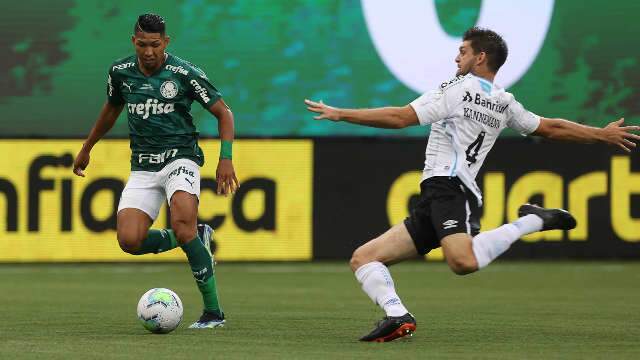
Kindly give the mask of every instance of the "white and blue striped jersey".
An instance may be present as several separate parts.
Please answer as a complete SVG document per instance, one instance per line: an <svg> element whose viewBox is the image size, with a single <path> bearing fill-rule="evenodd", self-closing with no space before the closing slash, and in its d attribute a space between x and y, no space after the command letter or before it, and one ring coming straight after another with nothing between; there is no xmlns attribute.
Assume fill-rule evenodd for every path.
<svg viewBox="0 0 640 360"><path fill-rule="evenodd" d="M422 180L435 176L458 177L476 196L480 206L482 203L481 192L475 181L478 172L501 131L508 127L524 135L530 134L538 128L540 117L528 111L516 100L512 94L486 80L468 73L444 83L436 90L424 94L410 104L416 112L421 125L432 125L425 154L425 163Z"/></svg>

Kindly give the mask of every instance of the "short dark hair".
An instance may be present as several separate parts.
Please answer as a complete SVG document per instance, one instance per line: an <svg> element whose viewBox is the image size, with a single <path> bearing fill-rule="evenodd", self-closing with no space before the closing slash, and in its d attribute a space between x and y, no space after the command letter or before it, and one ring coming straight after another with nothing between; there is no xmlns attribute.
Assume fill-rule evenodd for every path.
<svg viewBox="0 0 640 360"><path fill-rule="evenodd" d="M155 33L165 34L165 21L162 16L155 14L151 13L147 13L139 16L134 27L134 34L138 32Z"/></svg>
<svg viewBox="0 0 640 360"><path fill-rule="evenodd" d="M476 27L472 27L465 32L463 36L464 41L470 40L474 53L485 52L487 55L487 63L490 69L496 73L505 62L508 55L508 48L506 43L502 37L494 31L484 28Z"/></svg>

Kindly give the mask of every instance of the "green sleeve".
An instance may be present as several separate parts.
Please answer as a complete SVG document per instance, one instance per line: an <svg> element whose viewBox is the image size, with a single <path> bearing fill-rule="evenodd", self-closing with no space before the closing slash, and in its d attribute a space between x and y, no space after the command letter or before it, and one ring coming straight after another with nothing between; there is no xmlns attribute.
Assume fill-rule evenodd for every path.
<svg viewBox="0 0 640 360"><path fill-rule="evenodd" d="M111 71L109 71L107 85L107 99L110 104L116 105L120 105L125 102L121 92L121 86L120 81L116 75Z"/></svg>
<svg viewBox="0 0 640 360"><path fill-rule="evenodd" d="M222 96L218 89L212 84L204 72L200 69L194 68L194 71L190 72L188 79L189 96L200 103L203 107L207 109L221 98Z"/></svg>

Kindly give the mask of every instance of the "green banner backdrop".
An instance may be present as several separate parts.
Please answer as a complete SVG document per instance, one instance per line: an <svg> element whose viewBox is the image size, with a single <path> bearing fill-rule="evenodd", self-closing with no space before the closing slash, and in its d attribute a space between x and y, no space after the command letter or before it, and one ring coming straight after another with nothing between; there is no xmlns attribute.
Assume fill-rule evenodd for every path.
<svg viewBox="0 0 640 360"><path fill-rule="evenodd" d="M238 0L70 1L45 1L26 0L7 3L0 14L0 51L0 135L5 136L85 136L105 99L106 72L112 61L132 53L130 37L137 14L150 11L165 16L171 41L169 51L202 67L220 89L236 115L239 136L389 135L390 131L313 121L301 102L305 96L339 106L364 107L406 104L424 90L453 76L456 46L464 29L477 24L499 29L508 41L511 51L504 79L509 88L528 109L545 116L563 117L598 126L624 115L630 122L640 123L640 110L637 36L640 26L636 18L640 10L640 2L624 0L596 1L571 0L557 1L444 0L400 1L368 0ZM216 135L217 123L196 104L193 111L203 134ZM127 134L127 125L122 116L111 134L122 136ZM421 136L426 132L421 127L392 134Z"/></svg>

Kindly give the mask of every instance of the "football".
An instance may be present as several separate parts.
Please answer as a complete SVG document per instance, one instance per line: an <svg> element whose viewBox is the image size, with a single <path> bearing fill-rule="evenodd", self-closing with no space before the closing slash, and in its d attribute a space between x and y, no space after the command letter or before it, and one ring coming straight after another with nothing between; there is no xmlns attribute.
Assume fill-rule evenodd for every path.
<svg viewBox="0 0 640 360"><path fill-rule="evenodd" d="M168 333L176 329L182 320L183 312L182 302L176 293L166 288L154 288L149 290L140 298L137 308L137 315L144 328L153 333L158 333L163 334Z"/></svg>

